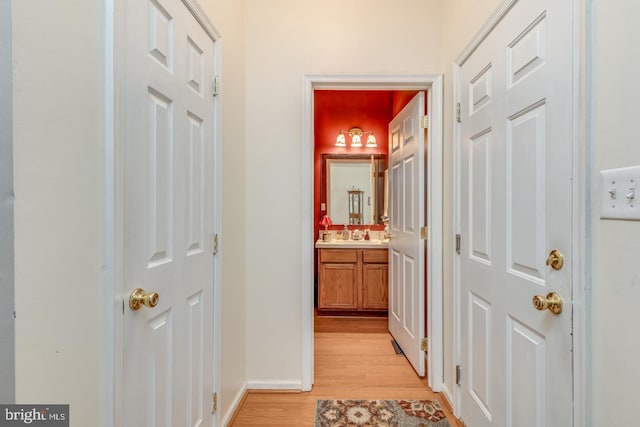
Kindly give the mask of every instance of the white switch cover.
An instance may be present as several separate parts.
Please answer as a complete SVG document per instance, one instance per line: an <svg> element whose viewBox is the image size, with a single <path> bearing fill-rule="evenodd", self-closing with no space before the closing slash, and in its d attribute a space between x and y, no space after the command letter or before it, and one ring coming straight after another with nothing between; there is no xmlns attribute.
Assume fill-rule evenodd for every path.
<svg viewBox="0 0 640 427"><path fill-rule="evenodd" d="M640 184L640 166L606 170L601 171L601 197L602 201L601 218L606 219L640 220Z"/></svg>

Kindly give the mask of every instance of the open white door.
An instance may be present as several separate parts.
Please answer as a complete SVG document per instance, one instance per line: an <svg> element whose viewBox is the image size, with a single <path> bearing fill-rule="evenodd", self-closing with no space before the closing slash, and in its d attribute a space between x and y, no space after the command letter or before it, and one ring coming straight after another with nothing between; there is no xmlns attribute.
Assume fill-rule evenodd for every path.
<svg viewBox="0 0 640 427"><path fill-rule="evenodd" d="M421 120L424 115L425 105L425 92L419 92L399 114L389 123L389 175L390 197L389 227L392 235L389 248L389 330L418 374L425 376L425 363L424 354L421 348L421 339L425 337L424 276L424 242L420 236L420 228L425 225L425 132L421 125Z"/></svg>
<svg viewBox="0 0 640 427"><path fill-rule="evenodd" d="M492 21L498 23L461 64L460 186L461 250L460 254L461 416L468 426L572 426L572 270L573 266L572 165L573 152L572 99L572 1L520 0ZM561 312L554 311L556 295L565 303ZM553 255L563 254L563 263Z"/></svg>
<svg viewBox="0 0 640 427"><path fill-rule="evenodd" d="M124 3L123 81L122 126L123 247L123 331L121 425L129 427L154 426L210 426L215 424L212 413L213 373L213 297L214 263L212 250L214 161L213 156L213 41L181 0L129 0ZM129 307L129 295L137 288L160 295L156 307L141 306L137 311Z"/></svg>

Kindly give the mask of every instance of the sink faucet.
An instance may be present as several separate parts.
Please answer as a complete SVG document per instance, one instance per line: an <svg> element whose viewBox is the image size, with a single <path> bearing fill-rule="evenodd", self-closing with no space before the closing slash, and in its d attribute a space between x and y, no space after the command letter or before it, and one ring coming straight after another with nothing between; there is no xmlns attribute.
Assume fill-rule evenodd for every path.
<svg viewBox="0 0 640 427"><path fill-rule="evenodd" d="M387 239L391 239L392 235L389 230L389 216L385 215L384 215L380 217L380 218L384 225L384 230L383 239L387 240Z"/></svg>

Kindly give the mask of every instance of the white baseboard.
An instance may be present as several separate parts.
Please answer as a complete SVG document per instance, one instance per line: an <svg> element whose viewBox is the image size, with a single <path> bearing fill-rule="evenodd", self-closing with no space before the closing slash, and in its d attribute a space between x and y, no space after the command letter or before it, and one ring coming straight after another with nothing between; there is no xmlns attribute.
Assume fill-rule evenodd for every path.
<svg viewBox="0 0 640 427"><path fill-rule="evenodd" d="M286 380L273 380L269 381L265 380L252 380L246 382L246 388L249 390L302 390L302 381Z"/></svg>
<svg viewBox="0 0 640 427"><path fill-rule="evenodd" d="M457 409L453 403L454 402L453 397L451 393L445 383L442 383L440 393L447 401L448 405L451 409L453 413L454 417L456 415Z"/></svg>
<svg viewBox="0 0 640 427"><path fill-rule="evenodd" d="M242 402L245 395L247 391L247 384L246 381L239 390L233 400L231 404L223 416L220 424L224 427L228 425L236 411L239 410L239 406Z"/></svg>

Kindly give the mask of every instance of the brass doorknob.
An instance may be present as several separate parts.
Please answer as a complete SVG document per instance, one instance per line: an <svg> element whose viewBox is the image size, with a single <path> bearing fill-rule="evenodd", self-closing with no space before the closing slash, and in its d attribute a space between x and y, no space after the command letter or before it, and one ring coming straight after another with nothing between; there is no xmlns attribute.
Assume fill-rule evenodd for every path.
<svg viewBox="0 0 640 427"><path fill-rule="evenodd" d="M548 259L547 257L546 264L547 266L551 266L554 270L560 270L563 266L563 256L561 252L557 249L553 249L549 254Z"/></svg>
<svg viewBox="0 0 640 427"><path fill-rule="evenodd" d="M545 297L537 295L533 297L533 304L536 309L540 311L543 311L547 309L556 315L562 313L563 302L562 298L555 292L551 292Z"/></svg>
<svg viewBox="0 0 640 427"><path fill-rule="evenodd" d="M145 293L144 289L138 288L131 293L129 305L132 310L136 311L140 309L142 305L152 308L158 304L159 300L159 296L156 292L149 293Z"/></svg>

